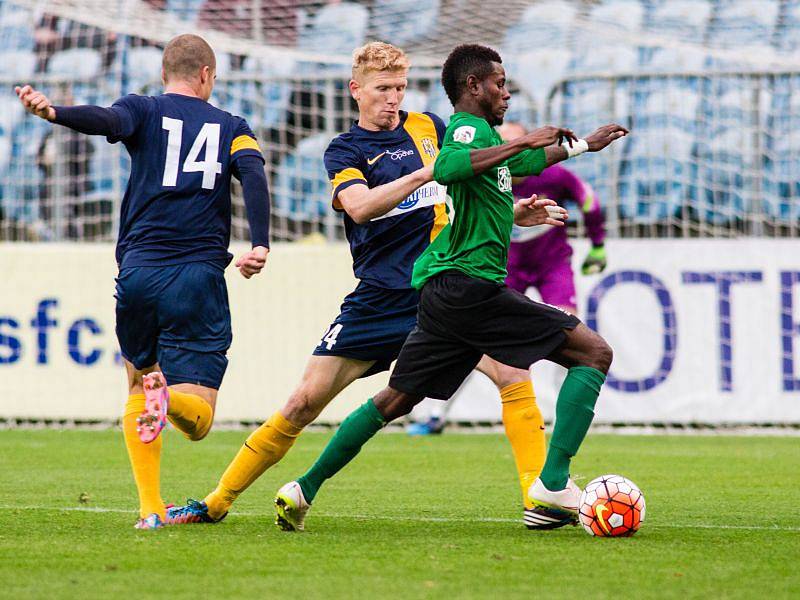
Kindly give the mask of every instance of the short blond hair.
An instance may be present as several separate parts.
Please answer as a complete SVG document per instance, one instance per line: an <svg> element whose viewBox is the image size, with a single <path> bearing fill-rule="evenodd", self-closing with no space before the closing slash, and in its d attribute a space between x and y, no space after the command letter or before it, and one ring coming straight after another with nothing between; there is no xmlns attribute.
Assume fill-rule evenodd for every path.
<svg viewBox="0 0 800 600"><path fill-rule="evenodd" d="M204 66L208 66L214 72L216 68L216 62L214 52L210 45L201 37L193 34L183 34L171 39L163 51L162 66L166 80L179 79L191 79L197 76L199 72Z"/></svg>
<svg viewBox="0 0 800 600"><path fill-rule="evenodd" d="M353 51L352 76L356 80L369 72L374 71L407 71L411 63L402 49L388 43L376 41L365 44Z"/></svg>

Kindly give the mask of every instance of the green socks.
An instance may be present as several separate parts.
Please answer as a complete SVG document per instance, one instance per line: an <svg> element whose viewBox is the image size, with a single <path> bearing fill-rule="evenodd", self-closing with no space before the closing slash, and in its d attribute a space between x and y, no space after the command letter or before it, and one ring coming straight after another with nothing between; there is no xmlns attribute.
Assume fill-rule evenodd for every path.
<svg viewBox="0 0 800 600"><path fill-rule="evenodd" d="M594 416L594 409L601 387L605 380L605 375L600 371L590 367L579 366L569 369L568 374L560 389L556 406L556 419L545 463L540 478L547 489L557 491L565 488L568 479L571 458L576 454L589 429Z"/></svg>
<svg viewBox="0 0 800 600"><path fill-rule="evenodd" d="M347 465L360 451L363 445L377 433L386 423L371 399L350 414L342 423L313 466L301 477L297 481L307 502L311 503L315 497L323 483Z"/></svg>

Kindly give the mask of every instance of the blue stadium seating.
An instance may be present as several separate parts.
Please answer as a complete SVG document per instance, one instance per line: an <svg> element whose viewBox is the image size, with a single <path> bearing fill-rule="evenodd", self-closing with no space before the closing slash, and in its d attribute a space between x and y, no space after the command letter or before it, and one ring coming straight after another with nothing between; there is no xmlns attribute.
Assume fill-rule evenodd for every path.
<svg viewBox="0 0 800 600"><path fill-rule="evenodd" d="M764 163L764 207L768 216L775 220L795 224L800 220L800 147L800 81L800 77L785 75L776 78L775 85L768 113Z"/></svg>
<svg viewBox="0 0 800 600"><path fill-rule="evenodd" d="M576 3L557 0L550 2L541 2L527 8L523 13L518 22L510 26L507 30L502 46L507 52L516 52L527 51L531 49L531 41L536 39L536 44L541 47L564 43L575 25L574 21L578 11Z"/></svg>
<svg viewBox="0 0 800 600"><path fill-rule="evenodd" d="M33 16L29 11L22 9L4 9L0 15L0 50L33 50L34 46Z"/></svg>
<svg viewBox="0 0 800 600"><path fill-rule="evenodd" d="M703 42L713 10L713 4L707 0L661 0L654 4L645 20L645 28L666 36L673 36L679 39L697 43Z"/></svg>
<svg viewBox="0 0 800 600"><path fill-rule="evenodd" d="M645 6L638 0L606 0L593 8L589 14L589 20L596 22L597 27L602 29L605 25L613 25L613 28L635 32L640 30L643 22L645 11Z"/></svg>
<svg viewBox="0 0 800 600"><path fill-rule="evenodd" d="M350 1L325 6L315 15L310 27L300 33L299 45L302 49L320 53L326 56L333 54L348 54L356 47L364 43L368 21L368 12L366 8Z"/></svg>
<svg viewBox="0 0 800 600"><path fill-rule="evenodd" d="M372 8L371 29L375 38L393 43L402 46L412 43L417 40L431 35L436 27L440 9L441 0L427 0L423 2L416 0L375 0ZM398 19L396 15L404 15L404 19Z"/></svg>
<svg viewBox="0 0 800 600"><path fill-rule="evenodd" d="M127 78L127 91L133 93L151 93L161 85L162 49L150 46L148 47L137 47L128 49L126 58L127 64L126 74Z"/></svg>
<svg viewBox="0 0 800 600"><path fill-rule="evenodd" d="M165 10L188 24L195 24L198 14L205 0L166 0Z"/></svg>
<svg viewBox="0 0 800 600"><path fill-rule="evenodd" d="M330 212L330 185L324 165L323 154L332 138L327 134L319 134L305 139L298 143L295 152L287 156L281 163L277 172L276 184L272 189L276 214L300 220L316 220Z"/></svg>
<svg viewBox="0 0 800 600"><path fill-rule="evenodd" d="M767 44L771 43L780 9L780 0L760 0L756 2L737 0L718 0L714 17L710 24L708 35L708 42L713 45L737 47L755 44Z"/></svg>
<svg viewBox="0 0 800 600"><path fill-rule="evenodd" d="M784 51L794 51L800 48L800 0L789 0L785 6L785 10L782 21L777 30L777 44L778 48Z"/></svg>

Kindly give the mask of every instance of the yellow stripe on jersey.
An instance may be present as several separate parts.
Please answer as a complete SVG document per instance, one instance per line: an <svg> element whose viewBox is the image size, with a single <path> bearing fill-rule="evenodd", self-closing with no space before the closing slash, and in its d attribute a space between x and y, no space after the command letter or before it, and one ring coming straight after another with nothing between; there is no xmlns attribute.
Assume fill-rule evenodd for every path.
<svg viewBox="0 0 800 600"><path fill-rule="evenodd" d="M439 143L437 131L433 121L430 117L421 113L408 112L404 127L406 131L414 142L424 166L428 166L434 162L438 154Z"/></svg>
<svg viewBox="0 0 800 600"><path fill-rule="evenodd" d="M334 208L341 210L342 206L336 196L337 189L344 183L354 180L362 180L366 181L366 178L362 172L362 171L356 168L349 167L338 173L331 182L332 186L332 201Z"/></svg>
<svg viewBox="0 0 800 600"><path fill-rule="evenodd" d="M424 166L432 164L438 155L439 143L438 134L433 120L427 115L420 113L408 112L404 128L413 140ZM446 211L445 203L434 204L434 221L429 240L433 242L442 230L449 222L449 217Z"/></svg>
<svg viewBox="0 0 800 600"><path fill-rule="evenodd" d="M431 244L436 239L441 232L449 223L449 217L446 210L446 203L439 203L434 206L434 222L430 237Z"/></svg>
<svg viewBox="0 0 800 600"><path fill-rule="evenodd" d="M260 153L261 151L257 141L251 136L242 134L235 138L232 143L230 154L232 155L239 151L246 149L251 149Z"/></svg>

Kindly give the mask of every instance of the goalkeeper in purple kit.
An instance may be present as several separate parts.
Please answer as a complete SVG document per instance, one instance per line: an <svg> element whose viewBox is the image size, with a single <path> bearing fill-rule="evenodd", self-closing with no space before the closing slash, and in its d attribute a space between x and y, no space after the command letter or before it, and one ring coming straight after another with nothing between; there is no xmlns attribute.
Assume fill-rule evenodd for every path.
<svg viewBox="0 0 800 600"><path fill-rule="evenodd" d="M509 252L507 285L523 294L532 286L539 292L542 302L556 306L572 313L577 313L576 291L571 261L573 252L565 229L542 225L525 228L515 226L512 231L511 243ZM516 198L527 198L534 194L542 198L549 198L561 204L571 201L577 203L581 210L587 235L591 241L592 247L582 266L582 274L587 275L602 272L607 264L604 242L605 238L604 217L600 204L591 187L572 172L558 164L547 168L537 176L530 176L515 182L513 192ZM500 135L507 142L525 135L525 129L517 123L507 123L497 128Z"/></svg>

